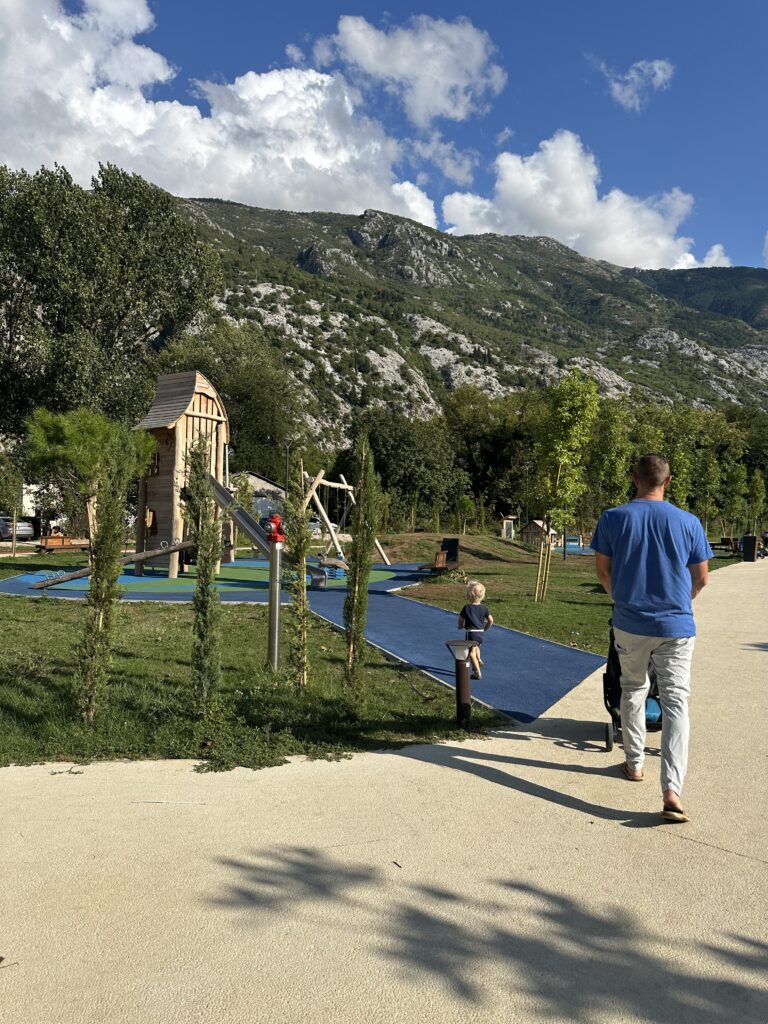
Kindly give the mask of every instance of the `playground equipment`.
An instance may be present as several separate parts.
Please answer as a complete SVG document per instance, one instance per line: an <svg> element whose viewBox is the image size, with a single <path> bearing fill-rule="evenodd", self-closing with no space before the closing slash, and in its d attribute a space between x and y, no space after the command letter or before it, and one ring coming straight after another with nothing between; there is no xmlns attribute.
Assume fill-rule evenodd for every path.
<svg viewBox="0 0 768 1024"><path fill-rule="evenodd" d="M304 499L303 508L307 508L311 502L315 508L328 533L330 540L324 556L320 561L320 565L334 565L339 568L347 569L346 559L338 535L343 528L350 512L356 503L354 495L354 487L347 482L344 476L340 473L340 482L328 480L325 476L325 471L321 470L314 479L305 471L304 476L304 482L310 486ZM337 530L332 524L318 493L318 489L321 485L325 487L342 491L345 495L345 505ZM378 539L374 537L374 544L379 555L386 566L391 564ZM328 559L331 548L335 549L338 561Z"/></svg>
<svg viewBox="0 0 768 1024"><path fill-rule="evenodd" d="M191 446L201 434L209 439L211 476L219 483L223 483L225 471L225 449L229 442L229 423L222 401L211 383L198 370L159 376L153 406L135 429L147 430L155 439L157 447L148 472L140 481L138 503L136 553L145 552L149 538L165 537L170 543L163 556L159 556L161 564L167 556L168 578L176 578L180 569L178 544L186 539L181 494L187 475L187 456ZM141 575L143 563L140 559L136 565L136 574Z"/></svg>
<svg viewBox="0 0 768 1024"><path fill-rule="evenodd" d="M169 545L165 544L159 548L138 553L134 553L121 557L118 561L118 565L127 565L131 563L140 564L145 561L165 557L171 554L193 548L193 541L186 541L175 545ZM32 584L30 589L42 589L89 576L93 571L93 566L87 566L80 569Z"/></svg>

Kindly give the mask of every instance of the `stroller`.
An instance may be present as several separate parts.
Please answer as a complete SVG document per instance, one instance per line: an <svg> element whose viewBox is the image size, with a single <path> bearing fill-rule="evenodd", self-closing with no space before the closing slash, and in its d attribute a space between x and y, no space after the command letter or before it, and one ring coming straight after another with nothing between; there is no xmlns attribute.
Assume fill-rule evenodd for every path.
<svg viewBox="0 0 768 1024"><path fill-rule="evenodd" d="M611 718L611 723L606 725L606 749L609 753L616 743L621 743L621 721L620 710L621 688L620 684L621 672L619 656L616 650L613 627L609 619L610 630L609 635L609 646L606 669L603 675L603 694L605 707ZM646 728L649 732L660 731L662 727L662 713L655 671L649 668L650 687L646 702Z"/></svg>

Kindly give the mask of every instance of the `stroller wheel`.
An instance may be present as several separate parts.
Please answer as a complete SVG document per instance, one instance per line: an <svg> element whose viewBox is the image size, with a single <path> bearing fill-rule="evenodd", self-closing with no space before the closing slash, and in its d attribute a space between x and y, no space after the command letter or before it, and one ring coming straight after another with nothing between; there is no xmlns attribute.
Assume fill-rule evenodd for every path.
<svg viewBox="0 0 768 1024"><path fill-rule="evenodd" d="M609 752L613 750L614 744L614 736L613 727L612 723L606 725L606 751Z"/></svg>

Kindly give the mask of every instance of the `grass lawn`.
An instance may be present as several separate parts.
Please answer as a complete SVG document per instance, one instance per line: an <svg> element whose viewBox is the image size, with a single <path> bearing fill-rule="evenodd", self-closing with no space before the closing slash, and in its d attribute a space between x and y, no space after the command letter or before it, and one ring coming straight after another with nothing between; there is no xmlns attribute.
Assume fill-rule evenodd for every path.
<svg viewBox="0 0 768 1024"><path fill-rule="evenodd" d="M549 585L546 600L539 604L533 602L538 564L538 551L489 536L468 535L461 538L460 573L449 573L431 578L408 591L406 596L458 612L466 600L462 574L482 582L487 588L486 602L497 624L598 654L607 654L608 626L612 604L597 581L592 556L569 554L565 561L558 552L553 553ZM431 563L444 535L417 533L383 538L384 549L392 561ZM714 569L732 563L738 559L719 557L710 564Z"/></svg>
<svg viewBox="0 0 768 1024"><path fill-rule="evenodd" d="M199 758L204 766L221 769L241 765L254 768L280 764L289 755L329 756L463 735L455 726L455 700L451 690L387 660L377 650L369 650L365 674L367 694L360 710L353 713L343 699L344 637L317 620L311 631L312 684L304 694L296 694L281 674L273 675L265 666L267 614L265 606L223 605L222 633L223 686L216 720L203 732L190 715L191 605L127 603L120 608L109 696L95 730L81 724L71 704L70 692L82 630L84 603L47 598L0 597L2 652L0 663L0 764L108 758ZM80 556L58 555L0 561L0 577L35 568L56 570L84 562ZM477 708L472 727L482 730L497 722L491 712Z"/></svg>
<svg viewBox="0 0 768 1024"><path fill-rule="evenodd" d="M0 662L0 764L107 758L197 758L211 768L275 766L294 754L323 757L462 735L454 726L455 703L452 692L415 672L407 671L370 649L365 672L367 695L360 709L353 713L343 698L344 637L319 621L313 621L311 640L312 683L304 694L296 694L281 674L274 676L266 668L266 607L248 605L223 605L222 656L224 678L217 717L204 733L190 715L191 606L126 602L120 609L110 692L96 729L88 729L77 719L70 697L85 606L81 602L0 596L2 651ZM533 551L489 537L462 537L461 571L486 583L490 610L500 624L597 653L605 653L610 603L595 580L591 557L553 558L550 590L545 604L532 603L538 559ZM464 603L464 584L457 573L431 579L407 591L408 596L457 611ZM391 561L432 562L442 535L416 534L382 538ZM53 571L85 564L84 555L59 553L17 559L0 558L0 578L35 569ZM491 713L479 707L474 713L474 729L485 729L498 722ZM721 558L714 565L730 564L734 559Z"/></svg>

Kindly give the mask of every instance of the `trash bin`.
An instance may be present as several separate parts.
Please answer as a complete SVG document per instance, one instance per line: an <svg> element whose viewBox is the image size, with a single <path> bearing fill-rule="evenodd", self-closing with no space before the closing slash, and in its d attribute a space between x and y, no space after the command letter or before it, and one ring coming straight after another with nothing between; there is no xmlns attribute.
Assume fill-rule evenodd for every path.
<svg viewBox="0 0 768 1024"><path fill-rule="evenodd" d="M753 535L747 535L742 538L743 552L743 562L755 562L757 559L757 537Z"/></svg>

